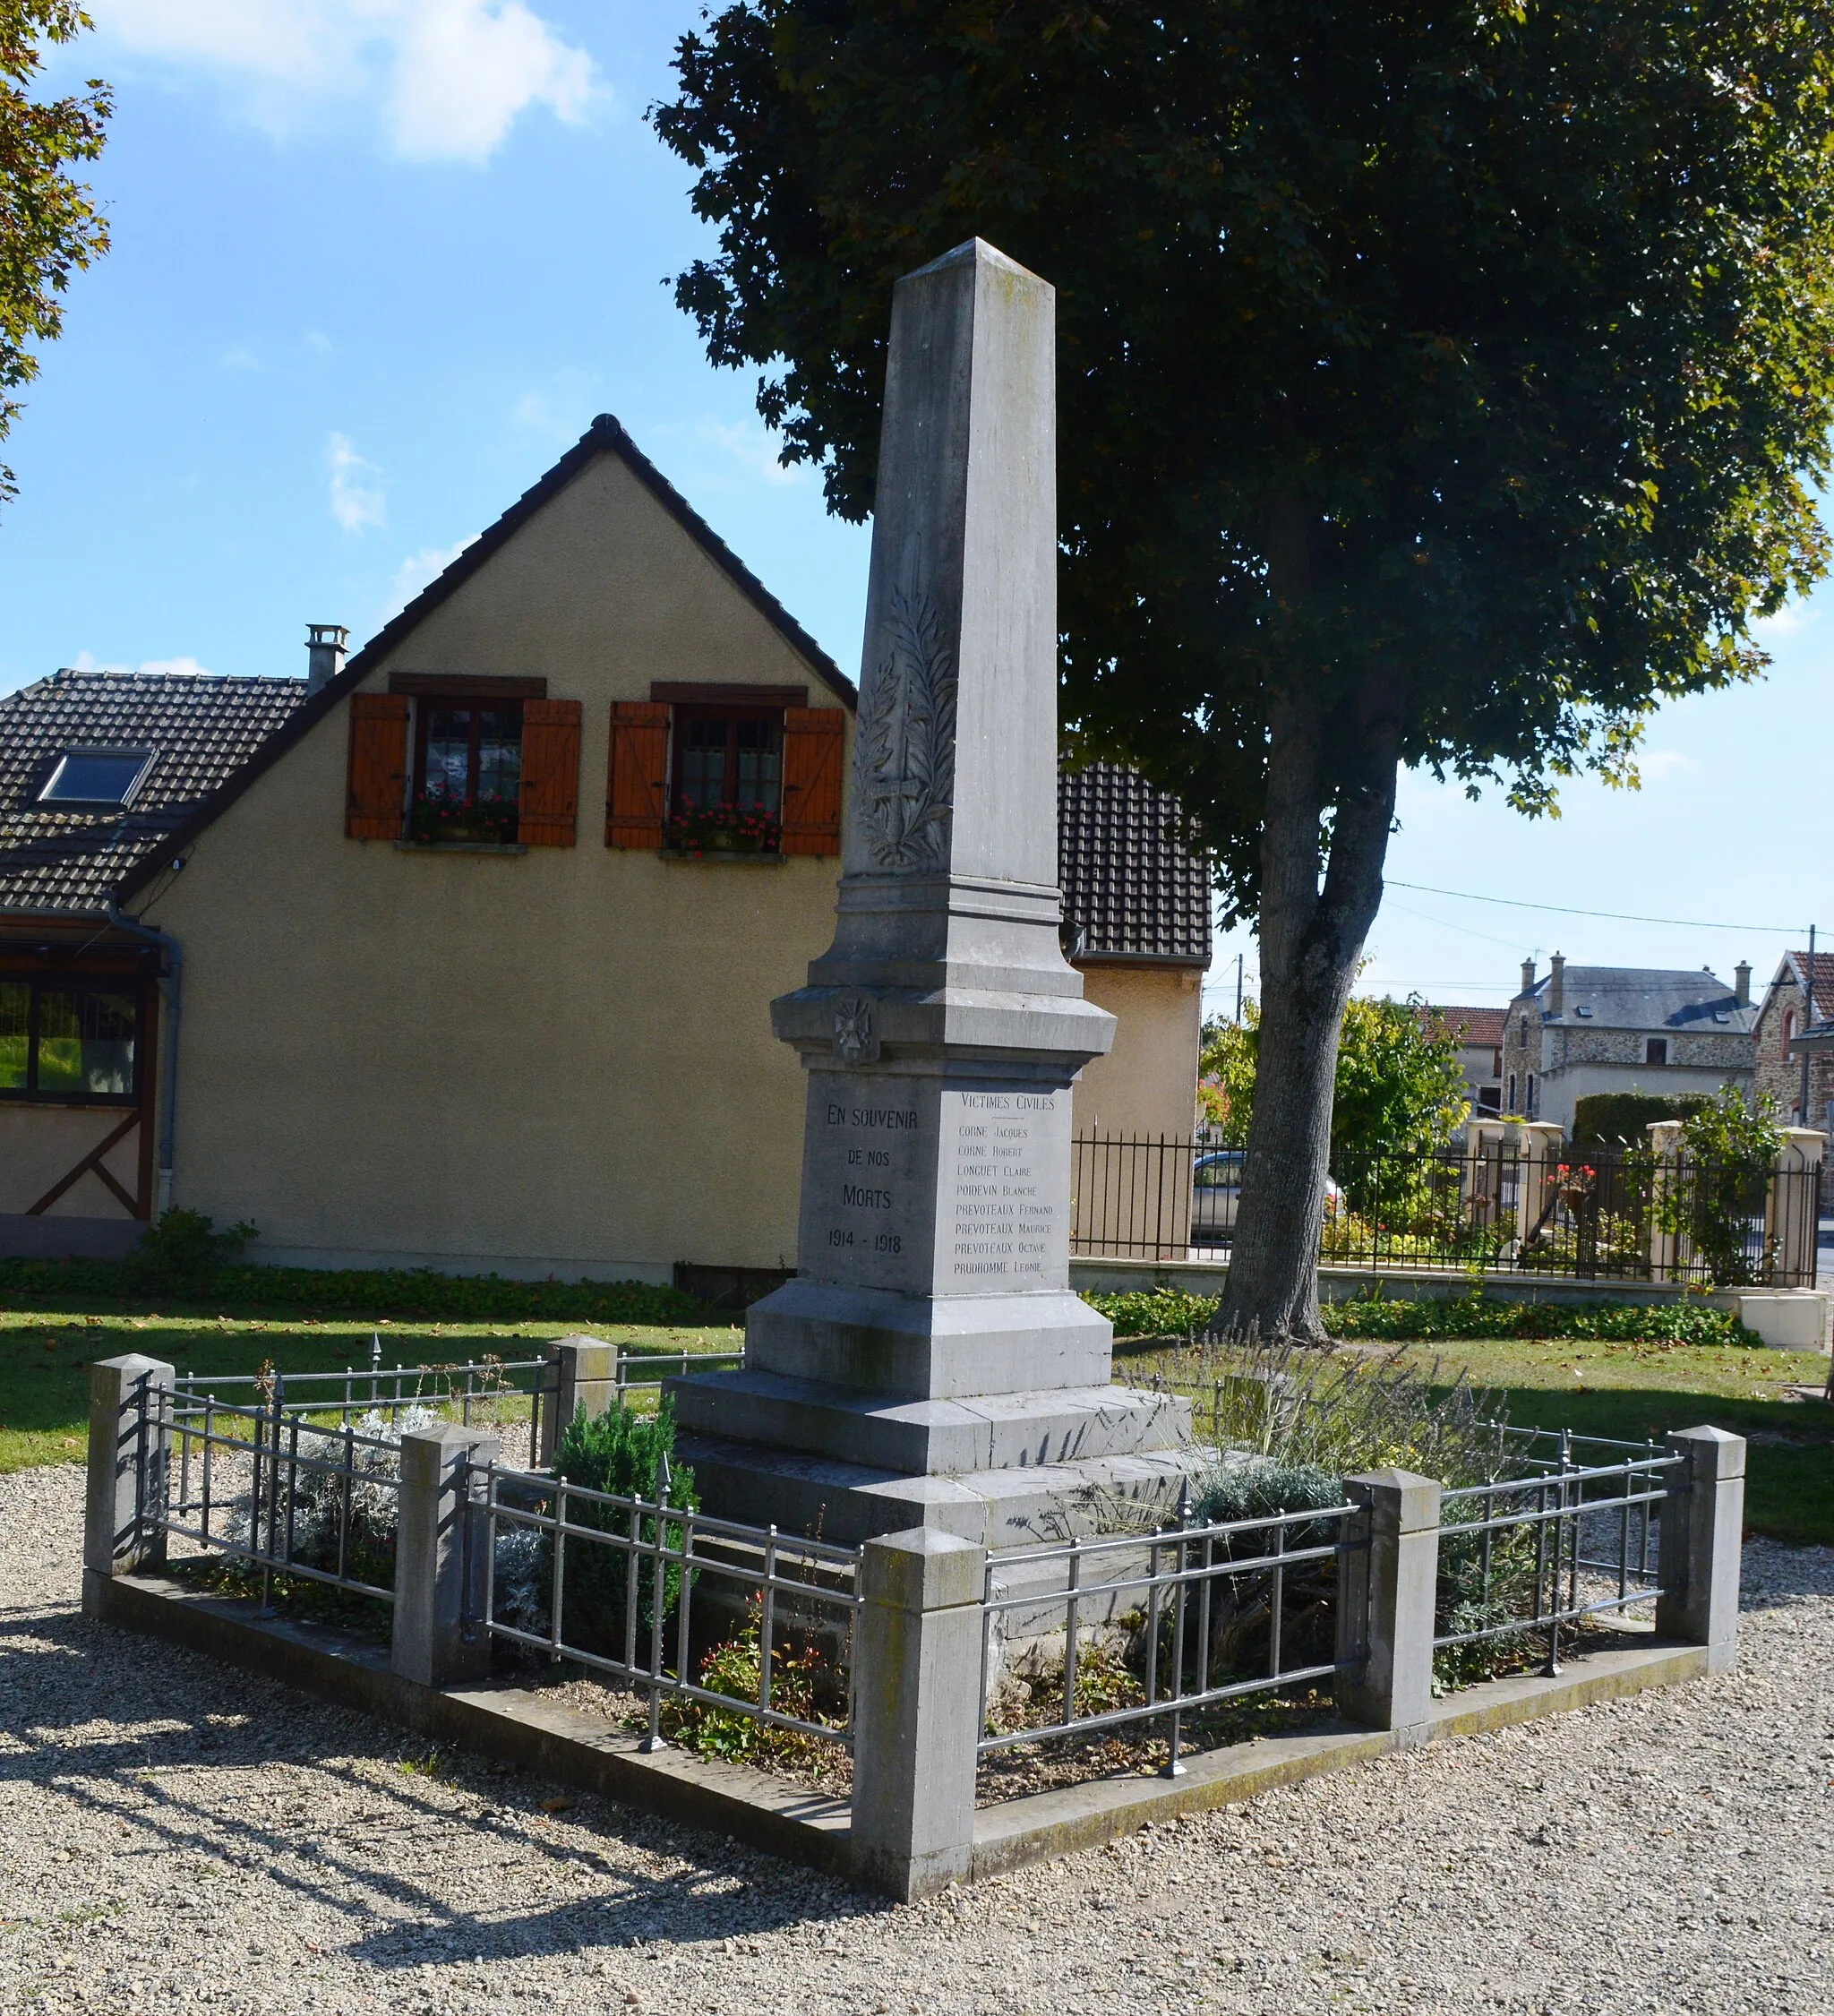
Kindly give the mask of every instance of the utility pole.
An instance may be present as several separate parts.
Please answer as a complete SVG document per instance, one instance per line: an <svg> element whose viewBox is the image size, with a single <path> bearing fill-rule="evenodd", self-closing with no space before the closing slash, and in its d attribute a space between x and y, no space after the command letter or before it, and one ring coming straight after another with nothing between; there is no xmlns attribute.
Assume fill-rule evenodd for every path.
<svg viewBox="0 0 1834 2016"><path fill-rule="evenodd" d="M1813 991L1816 928L1813 923L1810 927L1806 972L1804 975L1805 1003L1804 1025L1801 1034L1805 1035L1815 1022L1815 1008ZM1804 1046L1802 1050L1800 1085L1797 1125L1805 1128L1812 1126L1809 1110L1812 1053Z"/></svg>
<svg viewBox="0 0 1834 2016"><path fill-rule="evenodd" d="M1238 951L1236 997L1235 1024L1238 1028L1241 1027L1244 1002L1243 986L1244 956Z"/></svg>

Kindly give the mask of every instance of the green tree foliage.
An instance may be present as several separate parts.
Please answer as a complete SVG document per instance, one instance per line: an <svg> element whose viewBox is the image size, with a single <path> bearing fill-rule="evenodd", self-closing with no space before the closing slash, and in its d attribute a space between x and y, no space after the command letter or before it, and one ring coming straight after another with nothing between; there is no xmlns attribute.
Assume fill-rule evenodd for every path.
<svg viewBox="0 0 1834 2016"><path fill-rule="evenodd" d="M66 164L99 159L113 100L107 85L90 79L84 94L40 102L30 90L43 61L43 45L65 45L93 24L73 0L0 0L0 441L20 408L10 394L33 379L39 367L33 344L53 339L61 332L64 294L73 271L85 269L108 248L108 231L89 189L65 173ZM0 464L0 500L15 492L11 471Z"/></svg>
<svg viewBox="0 0 1834 2016"><path fill-rule="evenodd" d="M1384 999L1353 999L1347 1006L1337 1055L1332 1120L1332 1168L1341 1174L1350 1164L1390 1151L1435 1147L1445 1144L1468 1115L1469 1104L1454 1034L1443 1020L1413 997L1403 1002ZM1215 1023L1205 1028L1201 1054L1203 1077L1216 1079L1221 1092L1218 1124L1227 1145L1245 1146L1249 1137L1259 1049L1259 1009L1249 1003L1240 1026Z"/></svg>
<svg viewBox="0 0 1834 2016"><path fill-rule="evenodd" d="M1660 1216L1665 1230L1685 1236L1706 1263L1715 1285L1754 1285L1767 1279L1774 1255L1768 1239L1762 1251L1751 1250L1751 1227L1764 1215L1771 1172L1784 1137L1768 1097L1751 1106L1736 1086L1727 1085L1701 1104L1684 1123L1681 1173L1664 1194Z"/></svg>
<svg viewBox="0 0 1834 2016"><path fill-rule="evenodd" d="M891 287L897 276L978 233L1057 284L1067 713L1082 747L1135 759L1184 799L1236 913L1260 918L1264 1014L1254 1159L1238 1220L1230 1311L1271 1331L1321 1335L1314 1271L1338 1025L1377 904L1400 763L1506 787L1524 810L1547 809L1558 779L1590 766L1630 782L1639 729L1658 700L1751 677L1763 664L1749 626L1824 572L1829 548L1813 510L1834 415L1834 13L1792 0L1171 0L1092 6L1047 0L735 0L679 46L680 94L653 115L663 139L698 173L692 200L719 242L677 285L716 363L762 367L758 405L793 459L819 463L833 509L862 519L872 496Z"/></svg>

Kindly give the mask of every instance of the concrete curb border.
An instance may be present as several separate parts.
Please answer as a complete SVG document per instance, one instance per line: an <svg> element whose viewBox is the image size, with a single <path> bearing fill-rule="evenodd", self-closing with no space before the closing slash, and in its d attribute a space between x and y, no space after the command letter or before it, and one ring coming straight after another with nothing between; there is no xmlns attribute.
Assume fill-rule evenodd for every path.
<svg viewBox="0 0 1834 2016"><path fill-rule="evenodd" d="M663 1816L708 1829L846 1881L852 1874L851 1817L847 1802L805 1790L753 1770L670 1749L644 1755L636 1737L511 1687L430 1688L391 1672L387 1649L321 1626L258 1618L250 1601L199 1595L159 1576L103 1576L87 1572L86 1609L105 1622L175 1643L483 1754L515 1763L556 1783L593 1792ZM1709 1672L1708 1647L1654 1638L1648 1644L1597 1652L1555 1679L1526 1675L1481 1684L1435 1703L1418 1729L1373 1731L1343 1725L1289 1737L1265 1738L1189 1758L1185 1776L1109 1778L1023 1797L976 1811L971 1882L1100 1845L1151 1823L1230 1804L1427 1741L1487 1732L1653 1687L1684 1684Z"/></svg>

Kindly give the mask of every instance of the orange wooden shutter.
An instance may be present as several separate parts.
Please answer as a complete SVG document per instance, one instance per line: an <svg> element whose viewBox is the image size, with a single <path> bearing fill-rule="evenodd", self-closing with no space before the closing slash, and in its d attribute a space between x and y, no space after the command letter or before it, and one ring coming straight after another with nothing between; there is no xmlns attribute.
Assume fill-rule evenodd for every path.
<svg viewBox="0 0 1834 2016"><path fill-rule="evenodd" d="M609 847L656 849L663 845L666 801L667 752L670 708L664 703L624 702L612 704L605 843Z"/></svg>
<svg viewBox="0 0 1834 2016"><path fill-rule="evenodd" d="M366 839L399 839L401 836L407 768L408 699L400 695L358 693L351 697L350 707L346 836Z"/></svg>
<svg viewBox="0 0 1834 2016"><path fill-rule="evenodd" d="M525 846L572 846L575 843L582 705L578 701L541 699L524 702L519 810L518 840Z"/></svg>
<svg viewBox="0 0 1834 2016"><path fill-rule="evenodd" d="M844 712L839 708L786 709L784 739L782 851L787 854L832 855L839 853Z"/></svg>

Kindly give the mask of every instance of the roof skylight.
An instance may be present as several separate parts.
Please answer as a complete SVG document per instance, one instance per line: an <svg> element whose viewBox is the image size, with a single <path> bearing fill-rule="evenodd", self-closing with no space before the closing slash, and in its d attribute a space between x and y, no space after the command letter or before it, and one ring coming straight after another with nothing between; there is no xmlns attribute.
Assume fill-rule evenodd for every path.
<svg viewBox="0 0 1834 2016"><path fill-rule="evenodd" d="M39 803L115 806L127 806L150 766L154 752L147 749L73 748L62 752L39 794Z"/></svg>

